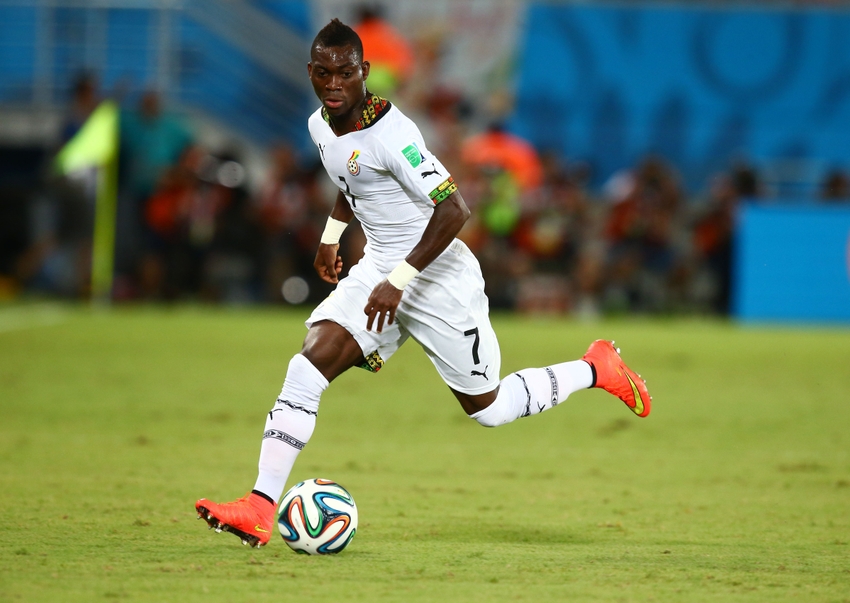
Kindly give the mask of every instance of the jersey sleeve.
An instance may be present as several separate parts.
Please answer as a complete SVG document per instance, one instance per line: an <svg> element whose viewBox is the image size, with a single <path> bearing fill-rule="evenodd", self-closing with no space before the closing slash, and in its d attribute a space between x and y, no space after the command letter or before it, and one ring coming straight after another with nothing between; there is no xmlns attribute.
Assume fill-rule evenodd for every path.
<svg viewBox="0 0 850 603"><path fill-rule="evenodd" d="M422 201L435 205L441 202L458 189L454 182L452 176L439 160L427 148L419 130L411 120L405 118L382 139L383 159L386 168L411 192Z"/></svg>

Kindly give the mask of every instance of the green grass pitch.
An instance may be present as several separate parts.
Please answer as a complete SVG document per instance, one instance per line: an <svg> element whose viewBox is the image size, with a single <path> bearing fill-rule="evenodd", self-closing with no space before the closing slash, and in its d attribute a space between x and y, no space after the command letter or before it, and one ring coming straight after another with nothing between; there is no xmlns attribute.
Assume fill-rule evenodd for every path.
<svg viewBox="0 0 850 603"><path fill-rule="evenodd" d="M207 531L192 507L198 497L232 500L252 488L264 418L279 391L288 361L304 339L303 311L172 308L120 308L100 313L73 307L33 305L0 308L0 601L442 601L850 601L850 331L844 329L746 328L715 320L627 320L587 324L555 319L493 318L503 351L502 373L580 357L593 338L616 339L627 362L646 377L655 405L648 419L637 419L620 402L601 391L579 392L555 410L491 430L467 419L418 346L410 341L377 375L352 370L333 383L324 396L314 436L298 460L289 483L316 476L337 480L350 490L359 505L360 528L349 549L335 557L294 555L277 535L261 551L243 547L235 536Z"/></svg>

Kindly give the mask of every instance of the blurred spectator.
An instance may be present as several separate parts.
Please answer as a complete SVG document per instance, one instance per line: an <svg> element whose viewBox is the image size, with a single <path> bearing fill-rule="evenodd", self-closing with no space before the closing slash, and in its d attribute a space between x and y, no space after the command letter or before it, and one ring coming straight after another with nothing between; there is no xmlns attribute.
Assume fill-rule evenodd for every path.
<svg viewBox="0 0 850 603"><path fill-rule="evenodd" d="M669 166L655 157L646 160L631 174L623 178L621 184L610 190L616 190L620 197L612 199L613 203L604 231L609 245L606 267L606 281L602 304L611 311L662 311L670 309L669 288L680 266L674 239L675 222L681 204L682 194L677 177Z"/></svg>
<svg viewBox="0 0 850 603"><path fill-rule="evenodd" d="M98 90L98 80L93 74L85 72L78 75L72 86L70 101L61 132L61 140L63 144L71 139L79 130L100 102L100 98Z"/></svg>
<svg viewBox="0 0 850 603"><path fill-rule="evenodd" d="M850 177L844 170L836 169L828 173L822 184L820 194L820 200L827 202L846 202L850 201Z"/></svg>
<svg viewBox="0 0 850 603"><path fill-rule="evenodd" d="M368 84L370 92L385 97L390 96L409 79L413 68L413 53L410 43L383 17L381 9L377 6L361 6L357 12L357 23L353 27L360 37L364 48L364 58L369 61L371 66Z"/></svg>
<svg viewBox="0 0 850 603"><path fill-rule="evenodd" d="M531 145L495 124L477 136L466 136L470 106L460 93L440 86L415 90L411 85L405 98L415 99L430 141L459 183L472 215L459 236L475 251L482 266L492 307L532 313L571 313L582 316L622 312L668 312L690 310L728 313L736 209L741 200L762 195L758 172L740 163L712 181L705 203L687 203L677 173L668 162L653 156L611 178L603 190L604 203L591 199L586 170L556 153L539 154ZM191 133L177 117L162 111L157 94L148 92L122 122L122 196L119 244L133 249L135 262L117 262L126 272L120 297L159 300L197 299L233 303L288 300L291 304L317 300L330 291L316 276L312 264L331 199L312 168L302 166L294 149L281 145L270 150L270 168L255 197L248 195L247 170L233 152L217 156L192 143ZM31 204L33 245L16 261L17 276L28 289L69 296L86 295L90 271L93 198L89 180L59 182ZM80 78L69 109L69 134L97 103L96 79ZM837 169L826 178L821 192L824 200L850 199L850 176ZM364 240L356 222L342 239L345 271L361 257ZM439 39L433 38L423 65L438 70Z"/></svg>
<svg viewBox="0 0 850 603"><path fill-rule="evenodd" d="M313 265L317 246L330 208L322 202L322 193L317 190L316 170L302 170L291 147L280 145L271 150L272 165L266 181L263 185L257 203L263 236L265 271L265 299L281 302L281 285L289 278L298 277L304 280L310 290L320 290L309 285L315 283ZM345 256L348 265L353 261L350 257Z"/></svg>
<svg viewBox="0 0 850 603"><path fill-rule="evenodd" d="M730 307L732 256L736 210L742 194L737 187L734 175L716 175L710 186L708 204L703 214L696 221L693 232L693 243L698 262L695 280L698 307L707 304L709 309L719 313L727 313ZM747 192L752 192L749 182L738 179L737 183Z"/></svg>
<svg viewBox="0 0 850 603"><path fill-rule="evenodd" d="M136 111L125 112L122 116L121 144L124 155L122 164L125 171L123 180L130 196L136 199L147 199L153 191L163 173L177 162L181 154L193 140L189 130L177 116L163 111L159 96L155 91L149 91L143 94Z"/></svg>
<svg viewBox="0 0 850 603"><path fill-rule="evenodd" d="M195 274L200 273L200 264L189 243L190 217L201 189L197 172L205 152L198 147L190 147L184 151L179 162L165 171L160 180L157 187L144 206L146 233L144 248L139 267L139 283L141 296L146 299L177 299L182 291L197 288L190 283L195 282Z"/></svg>
<svg viewBox="0 0 850 603"><path fill-rule="evenodd" d="M160 279L151 273L150 252L149 246L162 232L148 229L149 223L146 206L152 195L173 194L176 180L185 179L186 166L177 166L193 141L190 131L177 116L163 110L157 92L149 91L143 94L135 110L123 112L121 118L121 133L120 184L116 249L116 290L119 297L132 297L136 294L132 282L137 280L145 296L152 296L152 283ZM166 278L169 291L174 287L171 280Z"/></svg>
<svg viewBox="0 0 850 603"><path fill-rule="evenodd" d="M452 174L457 176L456 180L462 179L464 165L462 157L463 142L466 137L467 123L472 113L471 105L459 92L440 86L431 86L418 99L422 104L423 110L419 119L427 130L423 132L433 153L440 158Z"/></svg>
<svg viewBox="0 0 850 603"><path fill-rule="evenodd" d="M140 285L144 298L172 300L192 298L239 303L258 300L260 296L259 278L262 252L262 237L245 184L246 170L233 154L215 156L196 146L186 148L177 164L166 170L145 206L145 216L148 233L145 252L140 263Z"/></svg>
<svg viewBox="0 0 850 603"><path fill-rule="evenodd" d="M486 292L493 308L512 308L516 301L516 279L531 271L533 267L527 255L516 247L511 238L519 222L522 211L520 190L511 174L500 167L468 165L460 187L472 215L458 236L466 242L478 257L486 283Z"/></svg>
<svg viewBox="0 0 850 603"><path fill-rule="evenodd" d="M757 171L751 166L742 162L738 162L733 167L731 171L732 186L737 196L743 199L751 199L763 196L762 186Z"/></svg>
<svg viewBox="0 0 850 603"><path fill-rule="evenodd" d="M94 216L94 196L92 191L86 191L86 180L69 180L64 178L53 180L43 193L33 200L30 207L30 245L17 262L17 277L28 290L46 294L74 298L87 297L90 284L91 250Z"/></svg>
<svg viewBox="0 0 850 603"><path fill-rule="evenodd" d="M499 123L492 123L484 133L470 137L463 143L462 152L462 160L469 165L499 167L510 173L522 189L527 190L533 189L540 185L542 178L542 169L537 152L532 145L520 137L506 132L503 125Z"/></svg>
<svg viewBox="0 0 850 603"><path fill-rule="evenodd" d="M571 177L566 166L558 155L550 153L543 157L543 183L526 205L514 237L517 247L529 255L534 267L533 274L522 279L519 284L517 307L520 311L535 313L565 313L572 308L574 301L573 277L576 271L580 248L591 229L589 224L587 199L579 181Z"/></svg>
<svg viewBox="0 0 850 603"><path fill-rule="evenodd" d="M16 263L16 277L28 290L65 297L86 297L90 284L91 252L94 218L96 170L90 169L77 172L72 178L46 177L42 191L28 204L29 221L28 246ZM74 137L100 102L97 79L94 74L85 72L78 75L73 83L60 134L62 145Z"/></svg>
<svg viewBox="0 0 850 603"><path fill-rule="evenodd" d="M483 198L479 200L478 206L481 217L481 223L489 235L495 237L508 237L513 234L520 220L522 209L519 188L512 174L504 170L488 166L482 168L481 172L488 183L488 187Z"/></svg>
<svg viewBox="0 0 850 603"><path fill-rule="evenodd" d="M263 253L262 233L259 220L247 191L245 179L246 173L242 164L235 155L228 154L221 157L215 169L215 175L206 194L213 198L211 210L214 215L214 229L204 267L203 295L206 299L229 303L247 303L259 301L262 295L262 285L261 268Z"/></svg>

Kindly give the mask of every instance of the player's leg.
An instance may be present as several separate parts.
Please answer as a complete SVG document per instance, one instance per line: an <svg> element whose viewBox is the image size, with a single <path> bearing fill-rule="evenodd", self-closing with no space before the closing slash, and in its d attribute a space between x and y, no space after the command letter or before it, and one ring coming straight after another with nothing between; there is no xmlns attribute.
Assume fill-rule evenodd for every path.
<svg viewBox="0 0 850 603"><path fill-rule="evenodd" d="M582 359L518 371L499 381L500 353L497 337L490 323L488 302L477 262L464 246L453 244L444 256L424 273L430 279L414 281L406 292L397 314L414 338L421 344L444 380L469 415L485 426L498 426L522 417L537 414L560 404L573 392L596 386L615 394L640 416L648 415L650 400L643 381L625 366L612 344L600 340L594 343Z"/></svg>
<svg viewBox="0 0 850 603"><path fill-rule="evenodd" d="M359 344L345 328L333 322L325 320L313 324L309 330L301 351L291 359L281 393L267 416L260 455L258 477L253 492L262 494L275 503L283 493L286 481L298 455L310 438L314 430L321 396L331 381L351 367L361 365L364 361Z"/></svg>
<svg viewBox="0 0 850 603"><path fill-rule="evenodd" d="M234 533L253 546L260 546L268 542L273 522L275 506L283 491L286 481L298 455L313 433L321 395L331 381L352 366L366 366L375 371L400 347L408 335L396 325L386 326L381 334L365 331L366 318L362 311L372 287L384 277L364 259L340 283L334 293L314 310L307 322L309 331L300 352L290 361L282 391L271 411L267 414L260 455L258 476L253 492L232 503L217 504L202 498L196 504L199 515L218 531L226 530Z"/></svg>
<svg viewBox="0 0 850 603"><path fill-rule="evenodd" d="M196 511L217 531L229 531L240 537L245 544L260 546L268 542L272 531L276 503L282 494L288 477L299 453L309 440L315 427L320 398L330 382L350 367L362 364L364 360L359 344L347 330L338 324L325 320L312 324L300 353L295 355L290 361L282 390L266 419L258 466L258 475L253 491L237 501L220 504L204 499L196 501Z"/></svg>
<svg viewBox="0 0 850 603"><path fill-rule="evenodd" d="M552 408L565 401L570 394L592 386L592 372L590 366L582 360L578 360L537 368L528 368L508 375L502 379L496 389L484 394L470 394L451 388L464 410L473 418L484 426L493 427L511 422L521 417L534 415Z"/></svg>
<svg viewBox="0 0 850 603"><path fill-rule="evenodd" d="M473 395L451 388L464 410L473 418L483 425L492 427L507 423L521 417L534 415L554 407L566 400L569 395L581 389L585 389L592 386L592 371L586 362L578 360L537 368L529 368L507 375L493 391L483 394Z"/></svg>
<svg viewBox="0 0 850 603"><path fill-rule="evenodd" d="M626 366L612 342L597 340L592 344L582 359L539 368L525 369L511 374L502 379L497 389L483 394L473 395L452 389L465 411L482 425L492 427L503 425L521 417L534 415L554 407L566 400L569 395L579 390L594 387L602 388L621 399L636 415L643 417L649 415L651 399L643 379Z"/></svg>
<svg viewBox="0 0 850 603"><path fill-rule="evenodd" d="M522 369L499 380L500 354L497 338L486 313L475 311L467 318L473 322L455 327L453 333L442 321L425 328L419 325L409 327L412 336L421 343L443 379L454 394L467 414L483 425L493 427L514 421L518 418L538 414L565 401L570 393L593 386L593 373L589 364L582 360L554 364L546 367Z"/></svg>

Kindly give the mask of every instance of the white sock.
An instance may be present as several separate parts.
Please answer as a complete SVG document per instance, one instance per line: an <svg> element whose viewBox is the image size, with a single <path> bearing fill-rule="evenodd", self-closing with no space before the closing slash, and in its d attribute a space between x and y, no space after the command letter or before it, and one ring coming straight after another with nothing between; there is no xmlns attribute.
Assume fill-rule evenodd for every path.
<svg viewBox="0 0 850 603"><path fill-rule="evenodd" d="M592 372L589 364L581 359L547 367L525 369L509 375L502 379L496 399L490 406L470 416L485 427L496 427L513 421L518 418L538 414L555 406L566 400L570 394L581 389L589 388L592 383Z"/></svg>
<svg viewBox="0 0 850 603"><path fill-rule="evenodd" d="M282 390L273 408L267 416L259 460L259 473L254 489L266 495L274 501L278 501L282 494L288 477L298 455L311 436L315 426L318 407L321 395L329 383L313 364L301 354L296 354L290 362Z"/></svg>

